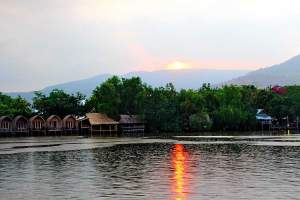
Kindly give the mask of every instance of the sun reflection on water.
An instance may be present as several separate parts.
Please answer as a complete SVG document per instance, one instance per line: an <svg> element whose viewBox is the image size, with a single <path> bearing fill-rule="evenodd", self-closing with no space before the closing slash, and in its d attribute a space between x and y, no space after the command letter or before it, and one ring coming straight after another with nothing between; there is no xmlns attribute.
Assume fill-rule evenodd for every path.
<svg viewBox="0 0 300 200"><path fill-rule="evenodd" d="M172 166L174 170L172 186L173 197L172 200L187 200L188 196L188 181L187 177L188 159L188 152L185 150L184 145L180 144L175 144L172 150Z"/></svg>

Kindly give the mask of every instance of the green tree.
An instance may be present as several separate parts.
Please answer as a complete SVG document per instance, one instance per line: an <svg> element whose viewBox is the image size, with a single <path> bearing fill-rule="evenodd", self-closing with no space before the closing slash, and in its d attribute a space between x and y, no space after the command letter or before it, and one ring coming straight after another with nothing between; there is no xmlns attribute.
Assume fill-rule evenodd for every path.
<svg viewBox="0 0 300 200"><path fill-rule="evenodd" d="M33 107L37 112L38 113L46 117L47 117L53 114L63 117L69 114L82 115L85 111L85 109L83 103L85 100L85 96L79 93L75 94L76 95L71 94L71 95L66 93L62 90L55 89L47 96L40 92L36 92L34 97L33 100Z"/></svg>
<svg viewBox="0 0 300 200"><path fill-rule="evenodd" d="M6 115L12 117L14 117L18 115L23 115L27 117L28 117L31 115L32 111L30 105L30 103L20 97L13 98L4 94L0 93L0 116L2 115Z"/></svg>
<svg viewBox="0 0 300 200"><path fill-rule="evenodd" d="M146 89L145 106L145 117L147 124L151 131L158 132L177 132L181 131L181 122L179 112L179 107L177 93L173 85L171 84L167 84L166 87L162 87L153 89L150 87Z"/></svg>
<svg viewBox="0 0 300 200"><path fill-rule="evenodd" d="M139 114L143 113L143 105L145 94L145 85L144 85L139 77L132 77L134 78L127 79L123 78L122 81L122 86L120 90L120 97L121 101L120 112L124 114Z"/></svg>
<svg viewBox="0 0 300 200"><path fill-rule="evenodd" d="M212 126L212 122L208 114L204 112L200 113L198 113L196 114L190 115L189 120L189 124L191 128L191 131L205 131L210 130L210 129Z"/></svg>
<svg viewBox="0 0 300 200"><path fill-rule="evenodd" d="M122 85L122 83L121 79L116 76L114 76L98 86L96 88L93 92L89 102L88 101L88 106L91 111L97 112L101 112L105 113L114 118L118 118L120 113L121 99L120 93Z"/></svg>
<svg viewBox="0 0 300 200"><path fill-rule="evenodd" d="M182 123L182 129L186 131L190 131L192 129L190 121L191 116L202 112L205 110L204 105L204 99L200 92L198 92L190 89L188 90L181 90L178 96L180 112Z"/></svg>

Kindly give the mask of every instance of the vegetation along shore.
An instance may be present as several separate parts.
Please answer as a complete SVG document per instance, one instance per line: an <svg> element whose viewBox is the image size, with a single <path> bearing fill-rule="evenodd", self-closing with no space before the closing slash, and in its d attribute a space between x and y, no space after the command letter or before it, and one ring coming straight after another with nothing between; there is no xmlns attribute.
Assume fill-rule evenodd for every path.
<svg viewBox="0 0 300 200"><path fill-rule="evenodd" d="M0 116L8 116L12 118L21 115L29 118L35 115L39 115L45 118L55 114L61 118L71 114L78 117L83 116L87 113L104 113L113 120L120 120L120 115L124 114L140 116L146 123L146 132L151 133L174 132L219 131L251 131L256 130L260 127L256 118L257 110L260 109L276 120L279 125L285 122L288 124L298 121L298 115L300 112L300 86L287 86L283 89L270 87L262 89L257 88L251 85L239 86L230 85L217 88L212 87L208 84L203 84L198 90L188 89L176 91L171 82L164 87L159 87L155 88L143 83L139 77L135 77L126 79L114 76L95 88L89 98L79 93L73 94L68 94L61 90L53 90L48 96L37 91L31 103L20 97L14 98L8 96L0 93Z"/></svg>

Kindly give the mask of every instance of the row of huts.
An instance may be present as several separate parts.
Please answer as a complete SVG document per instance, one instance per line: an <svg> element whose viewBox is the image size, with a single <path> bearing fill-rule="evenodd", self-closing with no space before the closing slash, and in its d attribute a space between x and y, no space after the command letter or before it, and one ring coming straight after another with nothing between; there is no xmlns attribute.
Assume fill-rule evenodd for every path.
<svg viewBox="0 0 300 200"><path fill-rule="evenodd" d="M109 117L105 114L101 113L88 113L83 116L79 117L72 115L67 115L62 119L56 115L52 115L45 120L42 116L38 115L32 117L28 119L23 116L18 116L13 119L7 116L0 116L0 136L5 136L14 134L19 135L52 135L63 134L67 135L76 134L86 135L89 134L93 135L110 136L115 136L121 134L127 136L140 134L144 134L145 124L138 115L121 115L119 121L116 121Z"/></svg>

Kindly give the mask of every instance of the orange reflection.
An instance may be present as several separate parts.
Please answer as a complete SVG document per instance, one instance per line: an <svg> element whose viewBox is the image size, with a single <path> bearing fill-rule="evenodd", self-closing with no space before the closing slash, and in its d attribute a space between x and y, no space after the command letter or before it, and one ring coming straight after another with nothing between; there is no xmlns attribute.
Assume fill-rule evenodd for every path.
<svg viewBox="0 0 300 200"><path fill-rule="evenodd" d="M188 182L187 175L188 161L187 163L188 158L188 154L183 145L181 144L175 144L173 149L172 150L172 166L174 170L174 173L172 185L172 190L174 194L173 200L186 200L188 196Z"/></svg>

